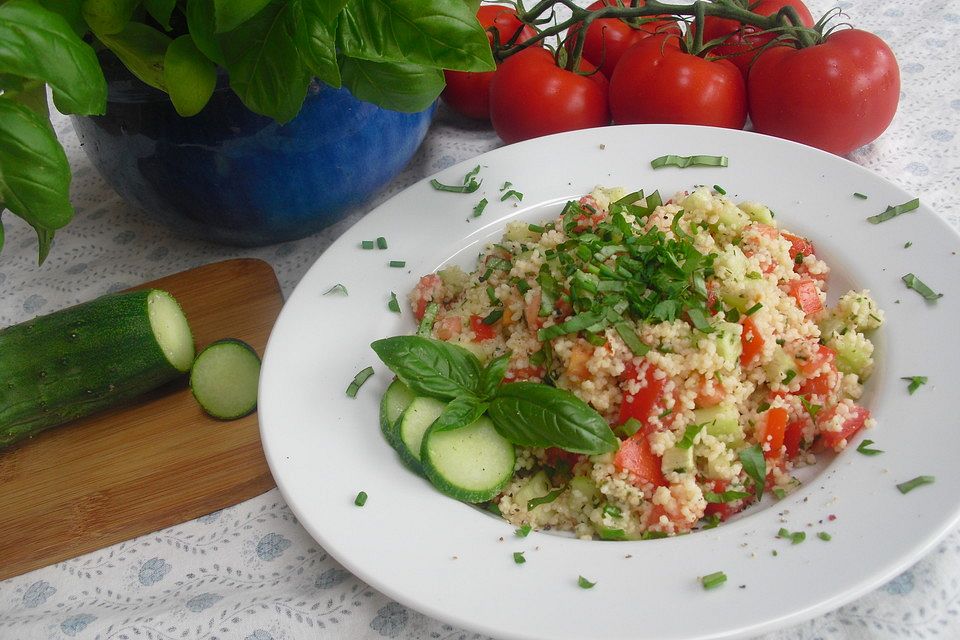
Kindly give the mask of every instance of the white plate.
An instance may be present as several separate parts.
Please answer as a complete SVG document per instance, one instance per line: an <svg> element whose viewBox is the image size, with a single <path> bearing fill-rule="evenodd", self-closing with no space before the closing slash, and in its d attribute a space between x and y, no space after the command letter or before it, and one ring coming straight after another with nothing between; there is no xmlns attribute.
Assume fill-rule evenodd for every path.
<svg viewBox="0 0 960 640"><path fill-rule="evenodd" d="M927 207L876 226L864 218L914 197L853 163L805 146L741 131L679 126L628 126L579 131L501 148L440 172L440 181L455 185L478 163L483 186L471 196L434 191L425 179L374 210L335 242L307 273L287 303L269 340L260 387L261 436L270 466L282 494L309 533L350 571L397 601L448 622L500 638L570 640L734 638L757 634L828 611L885 582L917 560L959 519L960 454L954 378L960 358L956 328L960 310L960 238ZM453 260L469 268L483 244L501 236L508 218L541 221L556 214L563 203L599 185L660 190L666 196L696 184L721 185L733 198L761 201L773 209L781 226L812 238L819 256L833 266L832 289L869 288L888 318L878 337L877 369L864 400L880 424L867 434L885 454L869 458L849 447L814 479L774 506L760 505L717 529L669 539L634 542L582 541L541 532L518 539L508 523L443 496L404 467L378 432L378 403L391 375L367 346L377 338L413 332L414 323L405 298L420 277ZM650 169L650 159L667 154L726 154L729 168ZM911 271L945 297L929 304L899 280ZM371 364L377 372L353 400L343 393L354 374ZM936 475L936 483L902 496L894 485L920 475ZM697 577L722 570L730 579L720 588L705 592ZM781 527L808 532L806 542L793 546L775 536ZM521 203L499 201L499 188L507 180L525 195ZM928 375L930 382L910 397L901 376ZM389 250L361 250L360 241L386 236ZM386 310L391 290L402 300L402 317ZM479 219L470 215L481 196L491 202ZM337 282L346 285L350 295L321 295ZM577 587L579 574L597 583L591 591ZM353 506L361 489L370 495L364 508ZM514 551L525 551L526 564L514 564ZM391 260L406 260L406 269L388 268ZM832 534L832 542L817 539L819 530Z"/></svg>

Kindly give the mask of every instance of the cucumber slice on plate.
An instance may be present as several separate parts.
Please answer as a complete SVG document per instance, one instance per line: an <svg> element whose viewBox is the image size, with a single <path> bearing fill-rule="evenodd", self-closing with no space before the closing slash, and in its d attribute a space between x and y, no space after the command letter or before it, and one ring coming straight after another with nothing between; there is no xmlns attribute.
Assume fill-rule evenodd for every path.
<svg viewBox="0 0 960 640"><path fill-rule="evenodd" d="M425 474L438 490L449 496L463 501L476 503L489 500L497 495L513 476L515 463L515 446L497 433L491 420L485 416L470 425L449 431L429 431L423 436L420 458Z"/></svg>
<svg viewBox="0 0 960 640"><path fill-rule="evenodd" d="M397 378L387 387L380 404L380 427L386 441L396 450L399 445L399 437L398 430L400 417L416 396L407 386Z"/></svg>
<svg viewBox="0 0 960 640"><path fill-rule="evenodd" d="M422 437L430 426L442 412L447 404L437 399L426 397L417 397L409 405L400 417L397 429L397 444L396 448L401 457L408 466L418 473L423 473L420 461Z"/></svg>
<svg viewBox="0 0 960 640"><path fill-rule="evenodd" d="M194 362L190 377L190 385L194 396L201 408L212 417L223 420L232 420L248 415L256 409L260 364L260 358L253 348L241 340L229 338L213 342L200 352Z"/></svg>

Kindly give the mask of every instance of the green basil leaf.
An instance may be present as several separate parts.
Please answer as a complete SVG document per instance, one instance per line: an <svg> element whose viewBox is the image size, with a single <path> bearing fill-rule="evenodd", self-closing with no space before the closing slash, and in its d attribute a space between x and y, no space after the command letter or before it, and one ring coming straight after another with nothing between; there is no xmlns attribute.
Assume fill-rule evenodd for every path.
<svg viewBox="0 0 960 640"><path fill-rule="evenodd" d="M738 455L741 462L746 473L753 481L757 491L757 501L761 499L765 488L766 476L766 463L762 449L758 443L752 447L741 450Z"/></svg>
<svg viewBox="0 0 960 640"><path fill-rule="evenodd" d="M192 116L200 112L212 96L216 83L216 66L197 48L190 35L183 35L174 40L166 51L163 67L163 81L169 92L171 100L178 114L185 117Z"/></svg>
<svg viewBox="0 0 960 640"><path fill-rule="evenodd" d="M82 14L88 25L98 36L104 34L115 34L121 32L129 22L139 2L138 0L83 0L81 7Z"/></svg>
<svg viewBox="0 0 960 640"><path fill-rule="evenodd" d="M509 355L503 355L489 362L481 371L479 388L478 392L481 397L488 398L493 396L504 377L509 366Z"/></svg>
<svg viewBox="0 0 960 640"><path fill-rule="evenodd" d="M215 18L213 0L188 0L185 13L190 34L198 48L210 59L220 65L224 65L224 55L216 36Z"/></svg>
<svg viewBox="0 0 960 640"><path fill-rule="evenodd" d="M54 230L48 228L41 225L32 225L35 231L38 239L38 264L42 265L49 253L54 237Z"/></svg>
<svg viewBox="0 0 960 640"><path fill-rule="evenodd" d="M430 426L431 431L448 431L467 426L477 421L487 409L487 403L471 396L461 396L454 399L447 404L443 411Z"/></svg>
<svg viewBox="0 0 960 640"><path fill-rule="evenodd" d="M490 403L489 414L498 432L510 442L523 446L548 447L558 447L567 451L594 455L617 450L619 441L603 417L572 393L542 384L527 382L515 382L501 386L497 394Z"/></svg>
<svg viewBox="0 0 960 640"><path fill-rule="evenodd" d="M383 62L398 62L465 71L493 71L495 67L488 38L475 16L463 2L451 2L447 0L350 0L341 14L338 32L338 45L343 54L352 58Z"/></svg>
<svg viewBox="0 0 960 640"><path fill-rule="evenodd" d="M295 3L274 3L235 29L221 35L219 39L232 89L250 110L273 118L279 122L287 122L298 114L305 98L311 75L301 61L300 51L306 48L306 33L297 27L303 23L298 18Z"/></svg>
<svg viewBox="0 0 960 640"><path fill-rule="evenodd" d="M120 32L111 34L98 34L98 39L113 52L134 75L147 84L161 90L166 91L163 72L164 58L171 39L160 31L141 23L131 22Z"/></svg>
<svg viewBox="0 0 960 640"><path fill-rule="evenodd" d="M402 63L379 63L345 57L340 68L343 83L356 98L376 104L382 108L411 113L419 112L429 107L440 94L444 87L444 77L442 71L434 68Z"/></svg>
<svg viewBox="0 0 960 640"><path fill-rule="evenodd" d="M14 214L22 218L36 229L41 243L40 262L46 257L53 230L65 226L71 219L74 212L69 200L70 168L65 154L48 122L26 107L7 99L0 98L0 202Z"/></svg>
<svg viewBox="0 0 960 640"><path fill-rule="evenodd" d="M12 0L0 6L0 72L48 83L52 87L55 103L62 112L88 115L105 113L106 83L93 49L81 40L62 16L28 0Z"/></svg>
<svg viewBox="0 0 960 640"><path fill-rule="evenodd" d="M339 15L347 4L349 0L303 0L307 3L312 3L316 5L316 10L320 19L328 25L335 25Z"/></svg>
<svg viewBox="0 0 960 640"><path fill-rule="evenodd" d="M232 30L253 17L269 4L271 0L213 0L216 32L220 33Z"/></svg>
<svg viewBox="0 0 960 640"><path fill-rule="evenodd" d="M415 336L397 336L376 341L371 346L383 362L415 393L448 400L461 396L475 394L480 379L480 365L476 357L464 348L437 340Z"/></svg>
<svg viewBox="0 0 960 640"><path fill-rule="evenodd" d="M300 5L302 13L303 27L307 40L307 47L303 52L304 62L318 79L328 85L336 88L341 86L341 80L336 51L336 14L331 18L327 16L329 9L326 0L302 0Z"/></svg>
<svg viewBox="0 0 960 640"><path fill-rule="evenodd" d="M65 19L72 29L77 35L82 37L89 29L83 17L81 6L81 0L39 0L39 4L48 10L52 11L59 14Z"/></svg>
<svg viewBox="0 0 960 640"><path fill-rule="evenodd" d="M167 31L171 30L170 20L173 10L176 5L176 0L143 0L144 7L151 17Z"/></svg>
<svg viewBox="0 0 960 640"><path fill-rule="evenodd" d="M0 215L0 250L1 253L3 248L5 238L4 237L4 228L2 222L2 215ZM0 214L2 214L2 212L5 207L3 202L0 202Z"/></svg>

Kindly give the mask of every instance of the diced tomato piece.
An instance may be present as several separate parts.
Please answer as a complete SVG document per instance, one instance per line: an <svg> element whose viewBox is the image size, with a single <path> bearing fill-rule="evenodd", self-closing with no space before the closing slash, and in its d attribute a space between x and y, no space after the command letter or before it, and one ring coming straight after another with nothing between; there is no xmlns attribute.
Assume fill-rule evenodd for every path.
<svg viewBox="0 0 960 640"><path fill-rule="evenodd" d="M643 386L634 394L625 392L621 405L617 424L622 424L632 417L643 425L642 433L648 433L651 427L650 422L652 418L661 414L665 411L665 397L664 390L667 380L666 376L659 377L655 375L659 369L645 361L639 370L631 364L627 365L625 370L621 377L621 381L639 381Z"/></svg>
<svg viewBox="0 0 960 640"><path fill-rule="evenodd" d="M592 196L588 195L580 198L579 203L585 212L577 216L575 229L578 233L595 226L606 217L606 213L602 211L598 211L598 204ZM592 209L595 213L589 213Z"/></svg>
<svg viewBox="0 0 960 640"><path fill-rule="evenodd" d="M773 407L765 412L764 418L758 426L755 434L757 441L761 446L767 459L774 459L780 456L781 448L784 443L785 432L789 416L787 410L782 407Z"/></svg>
<svg viewBox="0 0 960 640"><path fill-rule="evenodd" d="M462 319L458 316L446 316L436 321L435 330L437 337L441 340L451 340L460 334L462 330Z"/></svg>
<svg viewBox="0 0 960 640"><path fill-rule="evenodd" d="M812 243L805 238L784 232L781 235L790 242L791 246L789 250L790 258L795 260L797 255L806 256L814 254L814 247Z"/></svg>
<svg viewBox="0 0 960 640"><path fill-rule="evenodd" d="M574 453L566 451L557 447L550 447L545 450L545 455L548 466L555 468L560 461L572 467L582 460L585 456L581 454Z"/></svg>
<svg viewBox="0 0 960 640"><path fill-rule="evenodd" d="M697 408L713 407L721 403L726 397L726 391L720 382L712 377L699 376L699 381L697 387L697 394L694 401Z"/></svg>
<svg viewBox="0 0 960 640"><path fill-rule="evenodd" d="M804 422L802 419L793 419L787 425L784 434L783 443L787 459L790 460L794 458L798 455L802 441Z"/></svg>
<svg viewBox="0 0 960 640"><path fill-rule="evenodd" d="M775 227L762 223L752 223L745 228L745 232L752 230L758 234L770 238L776 238L779 233Z"/></svg>
<svg viewBox="0 0 960 640"><path fill-rule="evenodd" d="M530 300L526 305L524 311L524 316L527 324L530 330L536 332L541 328L545 319L539 316L541 300L541 295L539 290L532 292Z"/></svg>
<svg viewBox="0 0 960 640"><path fill-rule="evenodd" d="M558 298L555 304L555 308L558 313L557 323L573 314L573 308L569 300L562 298Z"/></svg>
<svg viewBox="0 0 960 640"><path fill-rule="evenodd" d="M865 422L870 416L869 410L854 404L849 414L842 424L840 431L822 431L818 437L818 447L825 449L833 449L844 440L849 440L858 430L862 428ZM836 415L837 406L821 411L818 415L818 424L822 425L831 420Z"/></svg>
<svg viewBox="0 0 960 640"><path fill-rule="evenodd" d="M746 315L741 322L743 329L741 336L741 340L742 350L740 358L740 362L742 366L748 366L763 350L765 342L752 318Z"/></svg>
<svg viewBox="0 0 960 640"><path fill-rule="evenodd" d="M835 366L831 364L828 372L807 380L802 383L797 395L804 396L814 396L827 397L832 393L839 379Z"/></svg>
<svg viewBox="0 0 960 640"><path fill-rule="evenodd" d="M799 278L801 279L792 280L787 283L788 293L796 300L799 307L807 315L815 314L823 309L823 305L820 298L819 291L814 281L808 278Z"/></svg>
<svg viewBox="0 0 960 640"><path fill-rule="evenodd" d="M725 521L732 516L745 508L752 498L747 498L742 501L734 503L707 503L704 515L708 517L715 515L719 516L721 521ZM711 485L709 483L705 490L720 494L727 490L728 486L728 482L724 480L714 480Z"/></svg>
<svg viewBox="0 0 960 640"><path fill-rule="evenodd" d="M613 463L617 469L629 471L638 479L643 482L648 482L658 486L664 486L668 484L662 472L661 465L661 457L652 452L646 435L643 431L639 431L621 444Z"/></svg>
<svg viewBox="0 0 960 640"><path fill-rule="evenodd" d="M835 358L835 354L834 350L824 345L817 345L817 351L810 357L806 360L797 359L799 372L806 376L813 374L820 370L824 365L832 363Z"/></svg>
<svg viewBox="0 0 960 640"><path fill-rule="evenodd" d="M707 309L711 316L716 314L719 310L718 299L718 290L719 286L714 280L710 280L706 284L707 293L706 304Z"/></svg>
<svg viewBox="0 0 960 640"><path fill-rule="evenodd" d="M542 378L545 372L544 368L530 365L526 367L510 369L506 372L505 377L508 381L519 381L528 380L535 377L538 378Z"/></svg>
<svg viewBox="0 0 960 640"><path fill-rule="evenodd" d="M497 329L492 325L483 324L483 318L478 315L472 315L470 319L470 325L475 335L478 342L480 342L492 339L497 335Z"/></svg>
<svg viewBox="0 0 960 640"><path fill-rule="evenodd" d="M584 342L577 342L572 347L569 359L566 366L566 374L572 378L581 381L593 378L587 366L587 365L594 352L594 347Z"/></svg>
<svg viewBox="0 0 960 640"><path fill-rule="evenodd" d="M429 274L421 278L415 289L414 313L417 320L422 319L427 305L431 302L435 300L442 286L442 281L438 275L434 274Z"/></svg>

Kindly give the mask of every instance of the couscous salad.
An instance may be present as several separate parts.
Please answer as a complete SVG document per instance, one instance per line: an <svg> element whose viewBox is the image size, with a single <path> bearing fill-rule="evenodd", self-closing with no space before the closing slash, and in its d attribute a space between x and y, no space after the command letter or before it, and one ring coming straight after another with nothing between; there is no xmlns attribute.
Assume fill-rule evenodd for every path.
<svg viewBox="0 0 960 640"><path fill-rule="evenodd" d="M410 467L426 476L444 493L465 501L482 503L521 529L567 530L582 538L639 539L683 533L718 524L770 492L781 497L798 485L791 472L825 450L840 451L860 428L873 426L869 411L856 403L873 366L873 345L868 336L884 322L868 291L850 291L830 308L825 305L829 266L817 257L812 241L779 228L771 210L756 202L733 203L719 188L699 187L662 202L659 194L600 188L566 206L556 219L540 224L510 222L501 241L485 248L471 274L453 266L423 277L409 298L420 325L417 336L400 336L375 342L372 347L397 376L382 399L381 426L386 438Z"/></svg>

